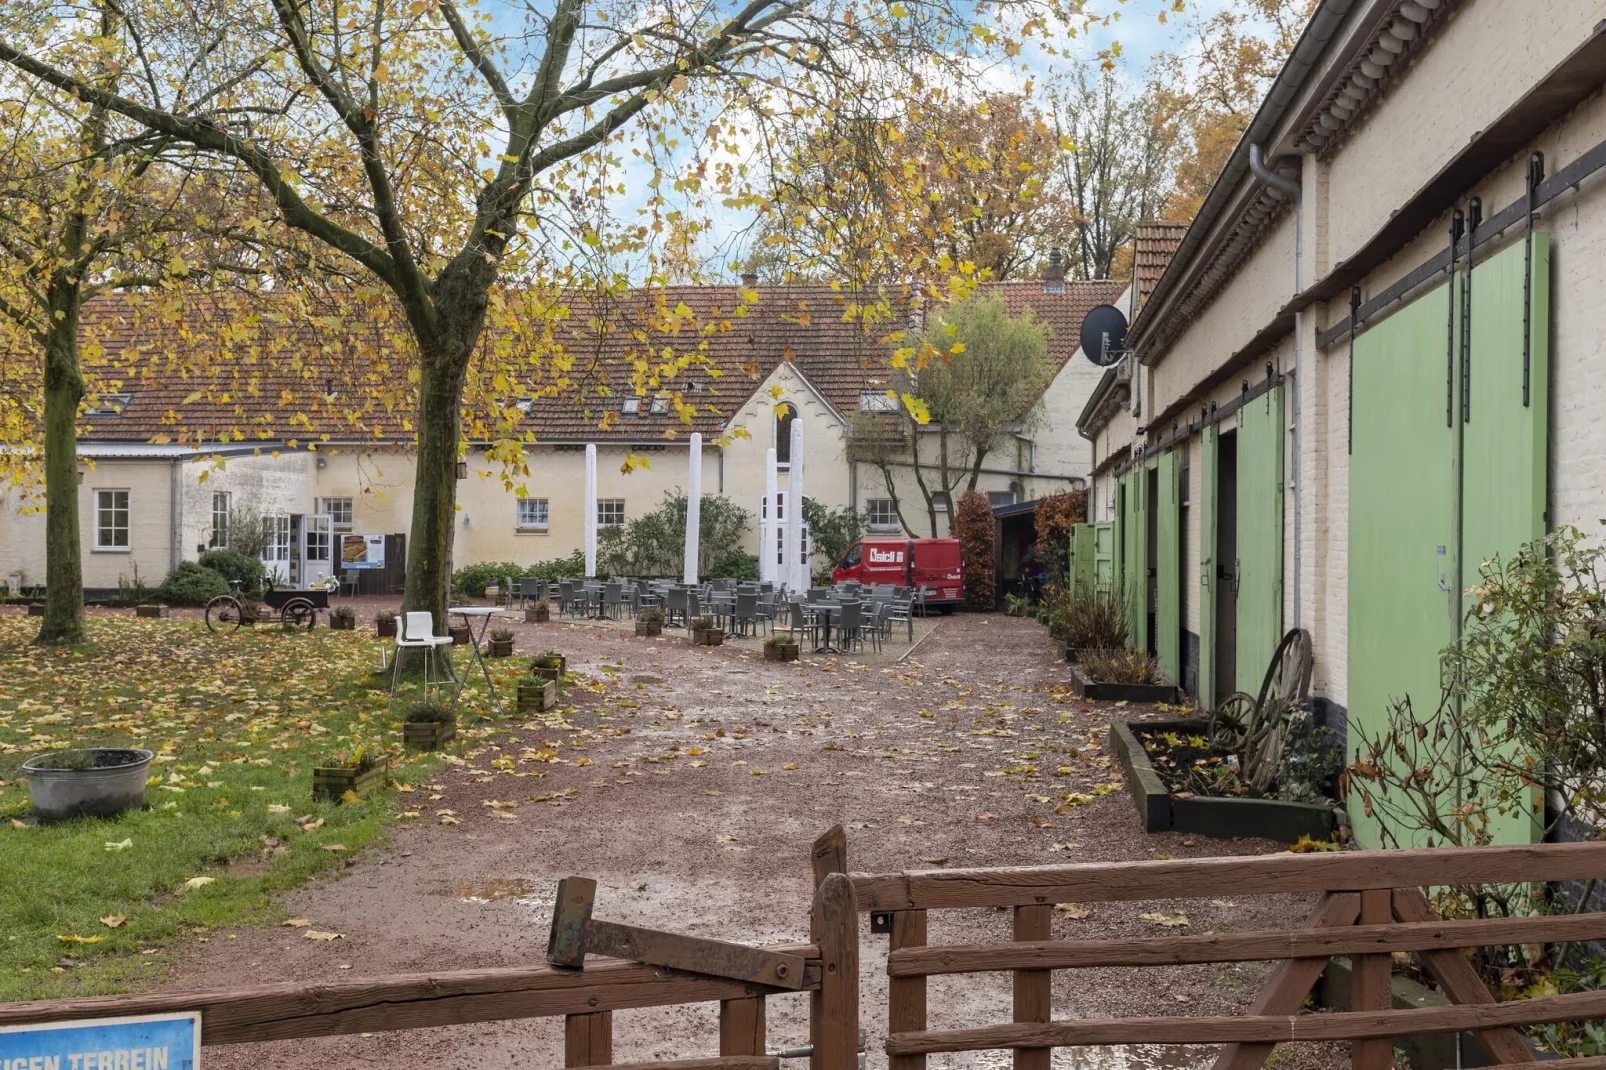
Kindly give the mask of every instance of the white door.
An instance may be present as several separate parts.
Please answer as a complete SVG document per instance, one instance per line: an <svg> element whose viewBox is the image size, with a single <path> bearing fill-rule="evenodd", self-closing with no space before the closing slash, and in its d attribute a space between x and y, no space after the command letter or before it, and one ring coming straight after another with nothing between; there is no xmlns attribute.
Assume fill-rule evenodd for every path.
<svg viewBox="0 0 1606 1070"><path fill-rule="evenodd" d="M276 586L283 587L291 584L291 516L287 514L270 514L263 517L265 540L261 559L266 569L268 577Z"/></svg>
<svg viewBox="0 0 1606 1070"><path fill-rule="evenodd" d="M301 586L308 587L336 575L333 564L333 537L332 516L328 514L304 515L301 527Z"/></svg>

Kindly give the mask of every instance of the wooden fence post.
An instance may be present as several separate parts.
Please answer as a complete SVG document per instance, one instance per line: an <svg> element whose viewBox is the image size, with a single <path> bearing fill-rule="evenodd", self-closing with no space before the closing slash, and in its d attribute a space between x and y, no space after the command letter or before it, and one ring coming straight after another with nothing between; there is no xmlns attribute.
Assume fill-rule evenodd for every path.
<svg viewBox="0 0 1606 1070"><path fill-rule="evenodd" d="M889 1017L888 1028L890 1033L924 1031L927 1025L927 978L923 976L893 977L889 979ZM924 909L893 911L890 950L926 946L928 937L927 913ZM889 1056L889 1070L925 1070L927 1063L925 1054Z"/></svg>
<svg viewBox="0 0 1606 1070"><path fill-rule="evenodd" d="M584 1014L568 1014L565 1019L565 1067L582 1067L609 1066L612 1061L612 1011L604 1011Z"/></svg>
<svg viewBox="0 0 1606 1070"><path fill-rule="evenodd" d="M766 1035L766 1011L764 996L750 998L720 1001L720 1026L719 1053L723 1056L752 1055L759 1056L765 1055Z"/></svg>
<svg viewBox="0 0 1606 1070"><path fill-rule="evenodd" d="M1018 1023L1049 1022L1051 1018L1051 996L1052 970L1018 970L1013 972L1013 1021ZM1051 940L1052 904L1017 906L1014 911L1013 939L1017 941ZM1052 1048L1019 1048L1014 1051L1014 1070L1049 1070L1052 1056Z"/></svg>
<svg viewBox="0 0 1606 1070"><path fill-rule="evenodd" d="M813 917L821 959L821 986L811 1007L811 1035L813 1047L810 1063L811 1070L857 1070L859 1038L858 908L853 883L845 873L828 875L816 896Z"/></svg>
<svg viewBox="0 0 1606 1070"><path fill-rule="evenodd" d="M1390 976L1392 960L1388 954L1352 956L1351 1011L1390 1010L1392 1005ZM1392 1042L1386 1039L1351 1041L1351 1070L1390 1070L1393 1064ZM1361 905L1359 923L1363 925L1385 924L1393 922L1392 893L1387 889L1369 889L1360 892Z"/></svg>
<svg viewBox="0 0 1606 1070"><path fill-rule="evenodd" d="M820 916L818 894L826 879L833 873L845 873L847 869L847 847L845 829L838 823L823 833L811 844L810 857L814 896L811 902L810 941L817 945L821 943ZM810 1025L809 1040L811 1044L818 1044L817 1025L823 1018L822 992L813 990L810 995Z"/></svg>

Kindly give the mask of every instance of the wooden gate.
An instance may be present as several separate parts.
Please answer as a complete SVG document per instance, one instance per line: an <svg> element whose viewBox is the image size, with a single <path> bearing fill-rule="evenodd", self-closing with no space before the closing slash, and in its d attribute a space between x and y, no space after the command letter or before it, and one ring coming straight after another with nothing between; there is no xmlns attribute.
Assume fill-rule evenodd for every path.
<svg viewBox="0 0 1606 1070"><path fill-rule="evenodd" d="M1606 937L1606 913L1581 913L1470 920L1440 920L1420 888L1458 884L1517 884L1598 878L1606 874L1606 843L1483 848L1302 854L1080 865L852 875L858 905L872 915L872 931L891 931L887 1052L892 1070L924 1068L926 1054L1014 1049L1016 1068L1047 1068L1054 1047L1129 1044L1224 1044L1213 1070L1257 1070L1279 1042L1350 1041L1356 1070L1389 1070L1394 1036L1475 1031L1494 1063L1532 1069L1535 1058L1513 1027L1606 1016L1606 991L1585 992L1497 1003L1460 950L1471 947L1595 940ZM1246 1015L1051 1020L1050 986L1053 969L1235 962L1276 959L1280 964ZM1300 929L1114 940L1052 940L1049 928L1054 904L1170 899L1319 892L1322 898ZM982 972L1013 972L1014 1022L946 1030L927 1029L927 976ZM1013 908L1015 943L925 946L929 910ZM1389 967L1394 952L1414 952L1452 1002L1447 1006L1392 1011ZM1299 1016L1303 1001L1333 955L1352 955L1352 1008L1346 1012ZM1598 1070L1602 1059L1545 1061L1545 1070Z"/></svg>

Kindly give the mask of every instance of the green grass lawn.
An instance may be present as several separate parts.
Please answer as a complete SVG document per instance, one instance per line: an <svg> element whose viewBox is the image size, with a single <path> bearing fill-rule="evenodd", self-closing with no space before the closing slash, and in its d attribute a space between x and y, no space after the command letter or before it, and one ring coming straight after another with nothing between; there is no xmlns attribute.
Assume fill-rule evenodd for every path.
<svg viewBox="0 0 1606 1070"><path fill-rule="evenodd" d="M341 863L381 832L396 800L415 797L388 791L357 803L312 802L311 768L361 743L369 753L388 752L394 780L405 785L425 779L436 765L433 757L405 756L400 745L401 695L394 716L387 715L387 692L364 684L379 664L380 640L353 632L285 632L276 626L215 636L196 621L91 618L92 644L69 652L33 647L36 620L0 617L0 1002L127 990L161 976L168 946L228 925L275 920L274 894ZM51 826L35 825L21 763L40 751L82 746L139 746L155 752L144 809L105 819L84 819ZM515 660L498 667L498 678L516 673Z"/></svg>

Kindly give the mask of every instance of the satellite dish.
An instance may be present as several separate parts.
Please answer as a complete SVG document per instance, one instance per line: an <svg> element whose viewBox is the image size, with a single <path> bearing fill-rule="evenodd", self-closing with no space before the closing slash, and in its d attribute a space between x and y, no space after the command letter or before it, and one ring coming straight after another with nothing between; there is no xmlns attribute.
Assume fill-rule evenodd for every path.
<svg viewBox="0 0 1606 1070"><path fill-rule="evenodd" d="M1123 345L1128 324L1124 315L1116 306L1105 304L1090 309L1084 318L1080 332L1080 346L1092 363L1101 367L1115 364L1124 353Z"/></svg>

